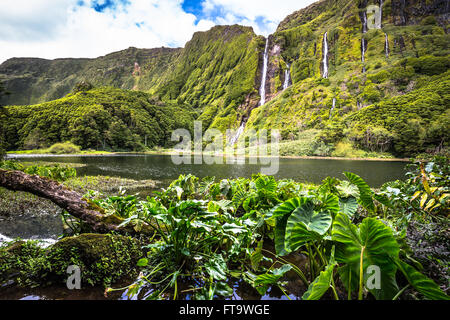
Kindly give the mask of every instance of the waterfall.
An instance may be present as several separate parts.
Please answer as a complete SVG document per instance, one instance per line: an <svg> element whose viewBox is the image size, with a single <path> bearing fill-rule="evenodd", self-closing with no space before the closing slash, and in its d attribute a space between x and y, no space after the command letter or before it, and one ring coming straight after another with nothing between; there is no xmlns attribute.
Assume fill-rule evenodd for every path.
<svg viewBox="0 0 450 320"><path fill-rule="evenodd" d="M266 40L266 42L264 54L264 58L262 75L261 84L259 92L261 97L260 99L259 106L260 106L264 105L266 100L265 101L266 91L265 89L266 85L266 81L268 68L269 54L269 36ZM233 137L231 137L229 144L232 145L236 144L240 136L244 131L246 123L247 122L243 120L240 126Z"/></svg>
<svg viewBox="0 0 450 320"><path fill-rule="evenodd" d="M389 57L390 50L389 47L389 41L387 33L385 33L385 53L387 60Z"/></svg>
<svg viewBox="0 0 450 320"><path fill-rule="evenodd" d="M363 72L366 72L365 65L364 66L365 60L366 46L364 37L362 37L361 42L361 60L363 64Z"/></svg>
<svg viewBox="0 0 450 320"><path fill-rule="evenodd" d="M333 111L334 111L336 104L336 98L333 98L332 105L332 107L330 111L330 114L329 118L331 119Z"/></svg>
<svg viewBox="0 0 450 320"><path fill-rule="evenodd" d="M236 133L230 140L230 145L232 145L236 144L240 136L243 132L245 128L245 123L244 120L241 124L241 125L236 132Z"/></svg>
<svg viewBox="0 0 450 320"><path fill-rule="evenodd" d="M382 27L382 12L383 4L383 0L380 0L380 5L379 14L376 19L377 27L377 29L381 29Z"/></svg>
<svg viewBox="0 0 450 320"><path fill-rule="evenodd" d="M265 49L264 54L264 59L262 76L261 83L260 91L259 91L261 98L259 106L260 105L261 106L265 104L266 88L265 90L266 82L268 65L269 55L268 48L269 50L269 36L266 41Z"/></svg>
<svg viewBox="0 0 450 320"><path fill-rule="evenodd" d="M291 67L289 63L286 63L287 69L285 71L285 78L283 86L283 90L285 90L289 87L290 83L290 67Z"/></svg>
<svg viewBox="0 0 450 320"><path fill-rule="evenodd" d="M328 44L327 37L327 33L326 31L323 37L323 74L323 78L328 78Z"/></svg>
<svg viewBox="0 0 450 320"><path fill-rule="evenodd" d="M362 31L363 33L367 33L368 29L367 20L367 13L365 10L362 15Z"/></svg>

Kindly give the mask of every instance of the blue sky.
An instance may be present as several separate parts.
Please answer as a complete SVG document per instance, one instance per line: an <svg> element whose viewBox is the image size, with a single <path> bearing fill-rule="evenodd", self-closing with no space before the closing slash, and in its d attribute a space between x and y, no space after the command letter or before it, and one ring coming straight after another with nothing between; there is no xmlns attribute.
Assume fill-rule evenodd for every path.
<svg viewBox="0 0 450 320"><path fill-rule="evenodd" d="M182 3L182 7L185 12L191 13L195 15L198 19L199 18L203 16L202 10L203 12L202 3L204 1L200 0L186 0Z"/></svg>
<svg viewBox="0 0 450 320"><path fill-rule="evenodd" d="M125 49L131 46L140 48L167 47L181 47L192 38L194 32L207 30L215 25L236 24L252 26L256 33L266 36L275 31L278 23L289 14L316 1L314 0L0 0L0 63L11 57L38 57L52 59L62 57L97 57L111 52Z"/></svg>

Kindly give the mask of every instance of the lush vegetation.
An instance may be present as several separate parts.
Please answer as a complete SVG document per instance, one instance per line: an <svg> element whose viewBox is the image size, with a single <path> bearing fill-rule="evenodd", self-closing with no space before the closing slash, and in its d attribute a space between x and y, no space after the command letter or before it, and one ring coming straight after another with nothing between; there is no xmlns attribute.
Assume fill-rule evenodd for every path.
<svg viewBox="0 0 450 320"><path fill-rule="evenodd" d="M46 249L33 242L14 241L0 247L0 285L13 279L19 286L43 286L64 281L68 264L76 264L82 267L84 285L104 285L108 292L126 290L128 296L146 299L203 299L230 298L237 283L260 296L276 292L289 298L300 297L306 300L329 299L449 299L449 252L450 168L448 156L450 136L450 59L448 27L441 8L426 1L407 1L400 10L389 0L384 1L382 27L363 33L360 13L367 5L378 4L379 0L323 0L288 16L269 39L269 56L266 105L259 106L259 90L265 41L250 28L239 26L217 26L206 32L197 32L183 49L138 49L132 48L95 59L11 59L0 65L0 116L0 169L17 170L53 179L84 194L89 204L107 214L119 216L125 225L134 227L139 237L93 234L88 224L63 212L61 217L67 231L62 240ZM423 154L445 155L412 165L405 181L392 181L373 191L358 175L346 171L341 179L327 178L319 185L302 184L292 180L277 181L271 176L255 175L250 179L200 179L191 175L182 175L168 187L145 198L129 193L140 188L148 189L146 196L157 186L153 181L138 181L104 177L77 177L76 170L66 165L26 164L3 160L5 150L19 150L24 153L94 153L98 151L131 151L170 150L172 131L181 127L193 132L193 120L202 120L203 127L223 130L239 127L244 120L247 130L277 129L281 131L280 156L389 157ZM25 207L39 208L37 198L0 189L0 213L25 212ZM323 79L323 36L327 32L329 75ZM292 85L283 91L285 72L289 65ZM115 281L128 277L129 286L115 289ZM362 42L366 50L362 60ZM255 150L247 146L250 155Z"/></svg>
<svg viewBox="0 0 450 320"><path fill-rule="evenodd" d="M7 160L5 161L0 161L0 169L9 170L19 170L31 175L38 175L42 177L46 177L53 180L60 181L64 181L69 179L75 177L77 173L75 169L66 165L61 165L57 164L51 165L42 165L42 166L34 164L27 166L15 161Z"/></svg>
<svg viewBox="0 0 450 320"><path fill-rule="evenodd" d="M109 288L107 292L126 289L128 295L148 299L187 298L202 299L225 298L232 294L232 284L243 281L262 296L269 290L277 290L289 297L296 296L311 300L321 299L447 299L448 285L448 256L439 249L448 238L431 237L423 238L418 226L431 226L435 231L431 234L438 234L448 229L448 215L450 207L449 176L450 172L448 158L436 158L432 161L412 165L405 181L388 182L375 192L359 176L346 172L344 181L327 177L320 186L302 184L291 180L276 181L273 177L256 175L251 179L222 180L216 182L214 178L199 179L191 175L181 176L168 187L143 200L134 195L103 196L91 192L86 195L94 205L102 207L107 214L115 214L124 219L123 225L132 223L136 231L151 230L150 234L142 234L139 246L121 237L113 249L103 246L97 240L92 252L82 251L86 247L80 241L92 241L94 235L89 235L89 226L64 215L65 222L81 237L68 238L47 249L40 249L32 244L21 244L1 250L0 259L6 259L4 275L18 268L22 270L17 276L21 285L36 285L60 281L63 270L74 261L83 266L85 284L102 284L107 286L127 274L124 270L133 261L141 273L135 282L124 288ZM421 241L434 241L436 251L422 251ZM118 260L112 265L107 258L111 249ZM296 263L295 256L305 256L305 263ZM297 288L290 282L293 276L298 278ZM17 169L12 161L2 166ZM86 265L87 260L99 262L90 266ZM21 246L25 249L14 253L14 249ZM377 281L373 276L377 272L380 277Z"/></svg>
<svg viewBox="0 0 450 320"><path fill-rule="evenodd" d="M422 265L412 258L405 241L406 227L410 221L417 219L447 219L450 201L448 191L448 160L439 159L409 173L411 180L386 184L376 194L357 174L345 173L347 180L326 179L321 186L308 186L289 181L276 181L271 177L255 175L252 179L224 180L217 183L210 179L200 180L191 176L182 176L154 198L139 202L131 198L122 198L120 214L129 221L152 225L159 240L148 245L147 257L139 261L145 269L144 276L131 286L130 295L137 293L140 287L154 288L151 298L160 297L169 287L173 298L177 296L177 282L184 282L185 277L194 278L197 284L191 288L196 298L226 297L231 294L229 278L244 279L263 296L270 286L276 286L286 293L283 287L283 275L290 270L294 271L309 289L303 293L303 299L319 299L329 291L335 299L374 297L378 299L396 299L410 287L427 299L449 299L435 283L419 272ZM367 285L371 266L378 266L381 271L381 289L374 289ZM286 260L284 256L300 251L308 257L308 266L302 268ZM275 252L269 252L265 246L273 240L275 244ZM407 287L399 288L396 278L400 275ZM96 204L108 208L110 200L99 200ZM435 200L427 204L423 199L427 197ZM422 199L416 203L419 191Z"/></svg>
<svg viewBox="0 0 450 320"><path fill-rule="evenodd" d="M164 104L153 99L146 93L109 88L101 88L76 93L54 101L32 106L14 106L6 107L0 115L0 120L4 129L8 149L37 149L50 147L49 153L77 152L76 147L67 145L51 145L63 141L70 141L83 149L110 150L144 150L148 147L170 144L170 133L176 128L190 128L193 124L193 117L188 111L171 104Z"/></svg>

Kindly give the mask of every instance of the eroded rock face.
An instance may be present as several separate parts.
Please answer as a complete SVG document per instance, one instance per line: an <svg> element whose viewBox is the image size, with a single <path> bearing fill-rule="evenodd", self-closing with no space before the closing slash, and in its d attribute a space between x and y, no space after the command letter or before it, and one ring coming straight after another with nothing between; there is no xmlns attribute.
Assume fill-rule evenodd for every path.
<svg viewBox="0 0 450 320"><path fill-rule="evenodd" d="M431 1L413 0L391 0L391 13L394 25L404 25L417 24L421 23L425 16L431 15L435 16L439 24L444 26L448 24L450 20L450 2L447 0L435 0Z"/></svg>
<svg viewBox="0 0 450 320"><path fill-rule="evenodd" d="M265 99L267 103L280 93L283 89L283 84L285 80L285 67L286 63L283 61L282 52L282 48L280 44L276 42L272 34L269 38L269 45L268 54L269 52L268 62L266 84L265 88L266 94ZM260 78L262 75L260 72ZM259 84L262 82L259 80Z"/></svg>

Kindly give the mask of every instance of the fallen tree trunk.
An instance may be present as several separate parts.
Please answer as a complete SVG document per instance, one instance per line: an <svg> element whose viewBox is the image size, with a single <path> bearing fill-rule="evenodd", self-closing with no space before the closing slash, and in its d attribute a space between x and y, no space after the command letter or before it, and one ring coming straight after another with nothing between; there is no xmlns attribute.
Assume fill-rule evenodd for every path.
<svg viewBox="0 0 450 320"><path fill-rule="evenodd" d="M61 208L65 210L72 216L80 219L89 225L94 232L103 233L114 231L121 233L133 234L137 233L131 225L119 228L120 223L124 221L120 217L113 215L106 216L104 210L93 203L89 202L78 193L55 181L36 175L29 175L19 171L9 171L0 169L0 186L13 191L19 191L28 192L37 196L48 199ZM139 233L147 233L145 229Z"/></svg>

